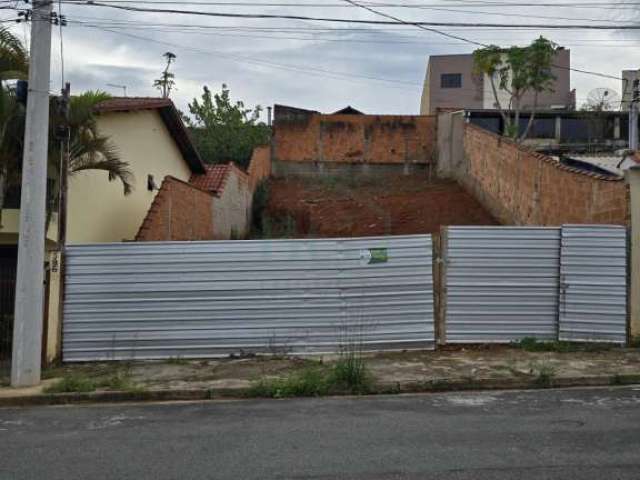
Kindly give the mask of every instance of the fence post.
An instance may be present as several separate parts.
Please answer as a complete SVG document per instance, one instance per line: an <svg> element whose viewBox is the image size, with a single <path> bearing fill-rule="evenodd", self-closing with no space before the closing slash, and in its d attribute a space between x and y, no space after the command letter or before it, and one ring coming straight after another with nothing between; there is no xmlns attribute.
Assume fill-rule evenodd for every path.
<svg viewBox="0 0 640 480"><path fill-rule="evenodd" d="M630 316L629 331L631 340L640 336L640 166L635 166L627 170L627 183L629 184L630 198L629 206L631 219L630 266L630 283L629 296Z"/></svg>
<svg viewBox="0 0 640 480"><path fill-rule="evenodd" d="M446 345L446 302L447 304L446 272L447 228L441 227L440 233L433 235L433 265L434 307L435 333L436 345Z"/></svg>

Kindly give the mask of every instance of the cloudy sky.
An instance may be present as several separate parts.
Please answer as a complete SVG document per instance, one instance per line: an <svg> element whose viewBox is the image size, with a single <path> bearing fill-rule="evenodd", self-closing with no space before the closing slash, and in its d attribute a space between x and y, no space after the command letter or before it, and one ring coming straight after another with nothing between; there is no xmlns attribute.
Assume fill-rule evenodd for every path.
<svg viewBox="0 0 640 480"><path fill-rule="evenodd" d="M260 19L236 19L154 12L135 12L89 5L75 5L63 0L61 8L69 23L63 30L65 78L72 83L72 90L101 89L117 95L122 91L107 84L126 85L129 96L153 96L159 94L151 85L164 66L163 53L169 50L178 56L173 68L178 89L171 96L181 109L187 110L187 103L207 85L216 92L224 82L229 85L233 97L250 106L278 103L330 112L350 104L368 113L417 114L428 55L473 52L474 45L408 26L321 22L305 20ZM525 45L540 34L571 50L572 67L619 77L621 69L640 68L640 31L607 30L527 29L517 26L524 24L554 25L591 24L631 25L640 21L640 7L620 1L577 0L369 0L359 2L407 21L421 21L507 24L511 28L486 28L438 27L442 31L476 41L501 45ZM368 20L385 20L379 16L348 4L343 0L200 0L188 1L152 0L105 0L109 5L249 14L293 15ZM622 90L618 80L571 72L572 87L577 89L578 102L582 104L591 89L602 87ZM61 76L60 36L55 30L52 51L52 91L60 88ZM10 27L22 38L28 39L29 27L23 24ZM2 9L0 19L15 18L15 12Z"/></svg>

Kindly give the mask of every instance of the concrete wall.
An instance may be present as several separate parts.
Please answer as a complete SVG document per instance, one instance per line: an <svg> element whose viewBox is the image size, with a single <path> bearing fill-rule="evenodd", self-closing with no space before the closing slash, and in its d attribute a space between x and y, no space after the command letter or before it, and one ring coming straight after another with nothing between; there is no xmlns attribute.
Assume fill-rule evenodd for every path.
<svg viewBox="0 0 640 480"><path fill-rule="evenodd" d="M306 115L299 115L294 118L276 116L272 146L273 162L295 162L318 166L334 164L360 164L369 165L388 164L407 167L430 164L434 154L436 139L436 117L422 116L332 115L323 115L310 112Z"/></svg>
<svg viewBox="0 0 640 480"><path fill-rule="evenodd" d="M252 193L249 183L249 176L236 167L232 167L227 176L222 192L214 199L213 204L214 239L222 239L243 238L248 234L250 226Z"/></svg>
<svg viewBox="0 0 640 480"><path fill-rule="evenodd" d="M106 113L98 116L98 127L102 134L111 137L112 142L118 147L122 160L128 162L135 177L135 189L129 196L124 195L121 183L117 180L109 183L107 173L99 171L88 171L77 173L69 179L68 208L68 243L115 242L133 240L157 192L147 190L147 177L150 173L158 184L167 175L186 181L190 179L191 172L181 153L169 133L157 110L145 110L131 112Z"/></svg>
<svg viewBox="0 0 640 480"><path fill-rule="evenodd" d="M458 112L444 113L438 114L437 144L438 146L437 165L437 176L441 178L455 178L454 172L460 172L464 167L463 159L464 157L464 128L465 120L464 111Z"/></svg>
<svg viewBox="0 0 640 480"><path fill-rule="evenodd" d="M137 241L208 240L214 238L213 195L175 178L166 176L135 238Z"/></svg>
<svg viewBox="0 0 640 480"><path fill-rule="evenodd" d="M453 176L469 190L501 223L519 225L547 225L552 226L564 224L615 224L626 225L629 221L629 206L626 186L623 180L567 167L547 156L534 152L471 124L464 124L464 150L459 169L453 170Z"/></svg>
<svg viewBox="0 0 640 480"><path fill-rule="evenodd" d="M259 146L254 149L247 172L249 176L249 186L252 193L258 184L263 180L267 178L271 175L272 168L271 155L271 145L265 145L263 146Z"/></svg>

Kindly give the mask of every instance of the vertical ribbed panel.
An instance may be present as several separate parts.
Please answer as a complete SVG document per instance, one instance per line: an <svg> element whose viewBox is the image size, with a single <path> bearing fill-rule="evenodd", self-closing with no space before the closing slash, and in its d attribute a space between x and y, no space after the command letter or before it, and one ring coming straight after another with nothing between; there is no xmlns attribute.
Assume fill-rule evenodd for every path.
<svg viewBox="0 0 640 480"><path fill-rule="evenodd" d="M63 359L67 361L212 357L255 352L278 353L334 352L341 339L363 341L367 350L416 348L432 348L434 343L432 257L431 236L412 236L306 240L128 243L69 246L66 251L66 291L63 328Z"/></svg>
<svg viewBox="0 0 640 480"><path fill-rule="evenodd" d="M563 340L625 343L627 336L627 236L625 227L613 226L569 225L562 228L561 288L559 338Z"/></svg>
<svg viewBox="0 0 640 480"><path fill-rule="evenodd" d="M452 343L512 342L527 336L549 341L557 338L560 238L560 228L500 227L451 227L447 229L446 276L446 342Z"/></svg>

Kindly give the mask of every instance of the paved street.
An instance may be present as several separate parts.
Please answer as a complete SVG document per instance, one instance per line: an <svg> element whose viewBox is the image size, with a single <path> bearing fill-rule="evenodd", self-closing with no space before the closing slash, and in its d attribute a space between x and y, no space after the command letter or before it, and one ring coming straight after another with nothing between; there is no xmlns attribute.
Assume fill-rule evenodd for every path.
<svg viewBox="0 0 640 480"><path fill-rule="evenodd" d="M404 396L164 404L79 406L0 409L0 479L142 479L369 479L573 479L636 479L640 470L640 387L630 388L508 392L458 393Z"/></svg>

